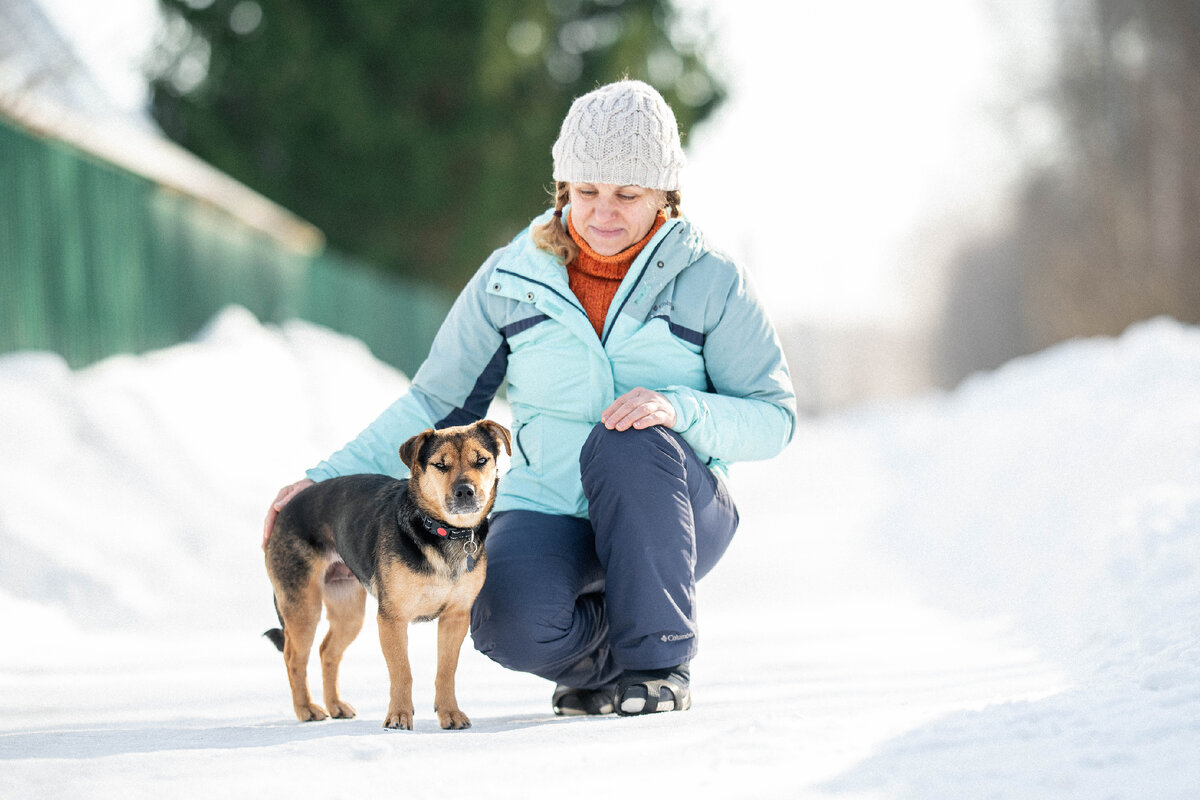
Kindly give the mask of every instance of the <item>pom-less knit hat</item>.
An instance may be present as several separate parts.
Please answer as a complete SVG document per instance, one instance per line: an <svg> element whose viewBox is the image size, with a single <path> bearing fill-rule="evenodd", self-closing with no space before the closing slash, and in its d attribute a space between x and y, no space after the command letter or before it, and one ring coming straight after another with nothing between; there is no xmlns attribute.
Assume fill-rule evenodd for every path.
<svg viewBox="0 0 1200 800"><path fill-rule="evenodd" d="M675 117L669 105L654 88L641 81L623 80L601 87L576 99L565 118L559 136L552 149L554 163L553 176L554 181L610 183L670 191L679 189L681 173L685 162Z"/></svg>

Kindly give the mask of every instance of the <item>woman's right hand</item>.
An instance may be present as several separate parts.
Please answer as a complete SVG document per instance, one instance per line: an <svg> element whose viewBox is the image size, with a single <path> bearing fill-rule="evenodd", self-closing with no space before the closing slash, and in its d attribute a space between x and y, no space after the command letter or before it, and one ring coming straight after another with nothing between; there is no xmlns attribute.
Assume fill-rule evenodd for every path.
<svg viewBox="0 0 1200 800"><path fill-rule="evenodd" d="M264 550L278 514L287 503L304 489L316 483L309 478L304 478L281 489L269 508L264 523L262 546Z"/></svg>

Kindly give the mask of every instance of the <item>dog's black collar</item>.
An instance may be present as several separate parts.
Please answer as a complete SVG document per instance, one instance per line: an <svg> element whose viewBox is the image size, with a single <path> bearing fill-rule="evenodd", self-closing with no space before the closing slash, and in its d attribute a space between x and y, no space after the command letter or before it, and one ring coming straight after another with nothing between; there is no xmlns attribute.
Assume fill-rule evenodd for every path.
<svg viewBox="0 0 1200 800"><path fill-rule="evenodd" d="M417 511L423 525L428 532L437 536L454 540L471 539L478 530L478 527L472 528L460 528L449 526L430 517L423 512Z"/></svg>

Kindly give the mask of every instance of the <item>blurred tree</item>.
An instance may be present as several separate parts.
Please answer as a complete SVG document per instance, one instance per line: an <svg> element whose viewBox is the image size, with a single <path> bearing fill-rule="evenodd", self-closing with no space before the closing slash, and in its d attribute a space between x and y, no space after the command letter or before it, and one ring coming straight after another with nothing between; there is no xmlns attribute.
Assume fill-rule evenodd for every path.
<svg viewBox="0 0 1200 800"><path fill-rule="evenodd" d="M950 384L971 370L994 365L963 356L962 343L973 339L992 343L991 361L1008 358L1072 337L1119 333L1132 323L1162 313L1190 323L1200 322L1200 0L1062 0L1054 5L1059 59L1050 85L1036 88L1027 102L1049 105L1061 134L1055 159L1030 171L1023 181L1012 222L1004 232L986 245L988 269L977 259L980 247L967 247L960 261L947 310L943 366ZM1002 307L1004 314L980 315L971 311L990 301ZM989 295L1000 284L1007 290Z"/></svg>
<svg viewBox="0 0 1200 800"><path fill-rule="evenodd" d="M1063 45L1057 95L1068 140L1067 159L1031 181L1021 218L1031 234L1025 237L1028 295L1037 325L1032 334L1037 341L1050 342L1077 335L1119 332L1133 322L1163 313L1188 322L1200 321L1200 133L1200 0L1075 0L1058 6Z"/></svg>
<svg viewBox="0 0 1200 800"><path fill-rule="evenodd" d="M550 202L551 145L573 97L624 75L654 84L673 106L683 132L712 112L725 91L704 60L710 32L704 20L681 16L668 0L442 0L160 0L168 19L152 75L152 112L168 135L224 171L322 227L333 245L392 270L460 288L492 249L504 243Z"/></svg>

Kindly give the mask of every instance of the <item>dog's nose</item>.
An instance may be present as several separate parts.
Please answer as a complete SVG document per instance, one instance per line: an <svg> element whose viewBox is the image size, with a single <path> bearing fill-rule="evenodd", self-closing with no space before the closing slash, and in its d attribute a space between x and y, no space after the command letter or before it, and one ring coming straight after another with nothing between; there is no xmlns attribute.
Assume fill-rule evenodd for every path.
<svg viewBox="0 0 1200 800"><path fill-rule="evenodd" d="M475 489L473 485L468 483L464 483L454 486L454 496L456 500L466 500L474 498L475 494Z"/></svg>

